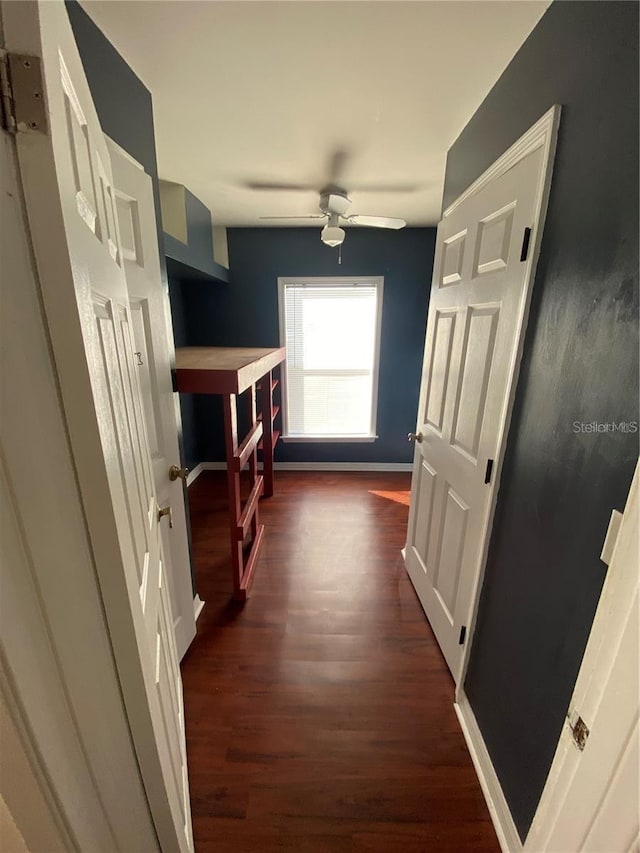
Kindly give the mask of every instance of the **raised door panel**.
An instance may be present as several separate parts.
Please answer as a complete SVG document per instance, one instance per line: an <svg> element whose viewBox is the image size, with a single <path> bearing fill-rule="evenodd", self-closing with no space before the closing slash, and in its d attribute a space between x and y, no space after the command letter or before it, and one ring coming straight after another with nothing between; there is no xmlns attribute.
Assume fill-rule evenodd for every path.
<svg viewBox="0 0 640 853"><path fill-rule="evenodd" d="M476 241L473 272L474 276L480 276L504 270L508 267L516 202L514 201L485 217L479 222L476 234Z"/></svg>
<svg viewBox="0 0 640 853"><path fill-rule="evenodd" d="M90 131L81 106L62 56L60 56L60 75L64 96L65 122L67 134L68 151L70 156L74 183L77 209L80 216L86 224L97 236L101 238L101 224L98 220L94 170L91 154Z"/></svg>
<svg viewBox="0 0 640 853"><path fill-rule="evenodd" d="M461 362L457 380L457 388L451 442L456 449L462 452L467 459L475 464L486 410L487 393L490 377L500 311L500 305L470 306L467 312Z"/></svg>
<svg viewBox="0 0 640 853"><path fill-rule="evenodd" d="M149 305L149 300L142 298L133 298L130 303L131 319L133 334L135 365L141 389L145 420L152 463L162 465L162 474L166 476L163 444L163 434L162 415L159 409L159 396L156 389L155 374L152 369L154 354Z"/></svg>
<svg viewBox="0 0 640 853"><path fill-rule="evenodd" d="M418 486L416 492L414 519L413 546L423 572L428 574L428 555L436 498L437 475L434 469L423 459L420 464Z"/></svg>
<svg viewBox="0 0 640 853"><path fill-rule="evenodd" d="M431 340L431 349L429 362L424 419L424 423L440 434L442 434L449 381L452 351L455 332L456 318L455 309L445 311L436 311Z"/></svg>
<svg viewBox="0 0 640 853"><path fill-rule="evenodd" d="M132 261L142 267L144 263L142 251L142 243L140 230L139 211L137 201L128 197L116 189L115 192L116 210L123 258L128 261Z"/></svg>
<svg viewBox="0 0 640 853"><path fill-rule="evenodd" d="M433 585L449 621L453 626L459 584L462 571L462 562L470 508L462 498L451 486L447 484L444 497L441 521L440 546L436 569L433 579Z"/></svg>
<svg viewBox="0 0 640 853"><path fill-rule="evenodd" d="M463 267L465 259L465 252L467 237L467 230L465 229L443 241L440 269L439 286L442 288L456 284L462 280L463 274Z"/></svg>

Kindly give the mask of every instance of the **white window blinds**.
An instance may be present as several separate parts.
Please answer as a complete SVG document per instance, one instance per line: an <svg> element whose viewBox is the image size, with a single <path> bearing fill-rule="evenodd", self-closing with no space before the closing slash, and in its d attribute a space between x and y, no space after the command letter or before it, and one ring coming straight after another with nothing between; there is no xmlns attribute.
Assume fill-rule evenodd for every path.
<svg viewBox="0 0 640 853"><path fill-rule="evenodd" d="M287 353L286 370L286 402L285 425L287 437L365 438L374 436L377 374L379 317L382 283L376 280L337 282L328 279L327 283L283 283L281 291L281 312Z"/></svg>

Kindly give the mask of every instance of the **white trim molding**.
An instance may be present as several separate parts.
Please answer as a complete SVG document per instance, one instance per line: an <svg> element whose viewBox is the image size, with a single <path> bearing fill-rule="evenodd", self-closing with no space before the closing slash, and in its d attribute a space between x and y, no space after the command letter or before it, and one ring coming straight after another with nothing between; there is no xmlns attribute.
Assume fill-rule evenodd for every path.
<svg viewBox="0 0 640 853"><path fill-rule="evenodd" d="M191 485L200 475L204 469L204 463L200 462L193 469L189 470L187 477L186 483L187 487Z"/></svg>
<svg viewBox="0 0 640 853"><path fill-rule="evenodd" d="M298 435L288 436L285 435L280 437L283 443L341 443L345 444L358 443L374 443L379 437L378 435L356 436L338 435L326 436L314 435L302 436Z"/></svg>
<svg viewBox="0 0 640 853"><path fill-rule="evenodd" d="M275 469L283 471L354 472L411 472L413 468L412 463L393 463L375 462L371 463L347 462L281 462L274 465Z"/></svg>
<svg viewBox="0 0 640 853"><path fill-rule="evenodd" d="M460 205L490 182L504 174L533 151L542 146L546 149L546 160L551 154L551 161L554 157L561 110L560 105L554 105L500 157L443 211L443 218L449 217ZM547 183L543 209L541 213L546 214L546 205L550 183L550 175ZM544 221L544 216L538 221Z"/></svg>
<svg viewBox="0 0 640 853"><path fill-rule="evenodd" d="M459 689L454 708L459 720L489 811L503 853L521 853L523 846L514 822L500 783L473 711L463 690Z"/></svg>
<svg viewBox="0 0 640 853"><path fill-rule="evenodd" d="M405 472L410 473L413 468L412 463L398 463L376 462L371 463L349 462L277 462L273 464L275 470L284 471L352 472ZM191 485L200 475L203 471L212 470L226 470L226 462L202 462L197 464L187 477L187 486ZM263 468L260 462L259 469Z"/></svg>
<svg viewBox="0 0 640 853"><path fill-rule="evenodd" d="M194 608L194 614L196 623L206 603L200 598L199 594L196 593L193 600Z"/></svg>
<svg viewBox="0 0 640 853"><path fill-rule="evenodd" d="M288 376L289 360L284 364L280 374L281 390L282 441L304 441L319 442L334 441L349 443L361 441L370 442L377 440L377 420L382 323L382 314L384 299L384 275L372 276L327 276L277 277L279 326L281 346L287 346L286 303L285 295L287 288L294 287L339 288L343 289L348 286L373 286L376 294L375 338L372 371L371 406L369 421L369 433L358 436L321 436L291 435L289 431Z"/></svg>

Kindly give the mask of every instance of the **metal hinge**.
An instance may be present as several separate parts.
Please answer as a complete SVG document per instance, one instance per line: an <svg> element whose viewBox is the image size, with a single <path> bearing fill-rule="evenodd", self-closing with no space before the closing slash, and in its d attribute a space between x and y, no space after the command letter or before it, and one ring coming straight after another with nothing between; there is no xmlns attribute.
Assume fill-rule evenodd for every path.
<svg viewBox="0 0 640 853"><path fill-rule="evenodd" d="M573 740L580 751L584 750L589 734L589 729L581 717L574 712L567 717L572 734Z"/></svg>
<svg viewBox="0 0 640 853"><path fill-rule="evenodd" d="M48 129L40 57L23 54L13 54L0 49L0 117L3 129L11 133L25 132L34 133L46 133Z"/></svg>
<svg viewBox="0 0 640 853"><path fill-rule="evenodd" d="M460 630L459 641L459 645L463 645L465 641L466 635L466 626L462 625Z"/></svg>

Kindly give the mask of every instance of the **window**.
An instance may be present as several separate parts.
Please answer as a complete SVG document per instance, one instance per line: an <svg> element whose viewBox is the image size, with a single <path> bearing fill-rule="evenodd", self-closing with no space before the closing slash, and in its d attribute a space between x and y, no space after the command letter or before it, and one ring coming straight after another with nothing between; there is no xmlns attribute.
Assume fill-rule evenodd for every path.
<svg viewBox="0 0 640 853"><path fill-rule="evenodd" d="M383 285L383 278L322 278L305 279L279 279L279 298L281 338L287 350L286 368L284 372L283 414L284 438L291 441L319 440L371 441L376 438L377 381Z"/></svg>

